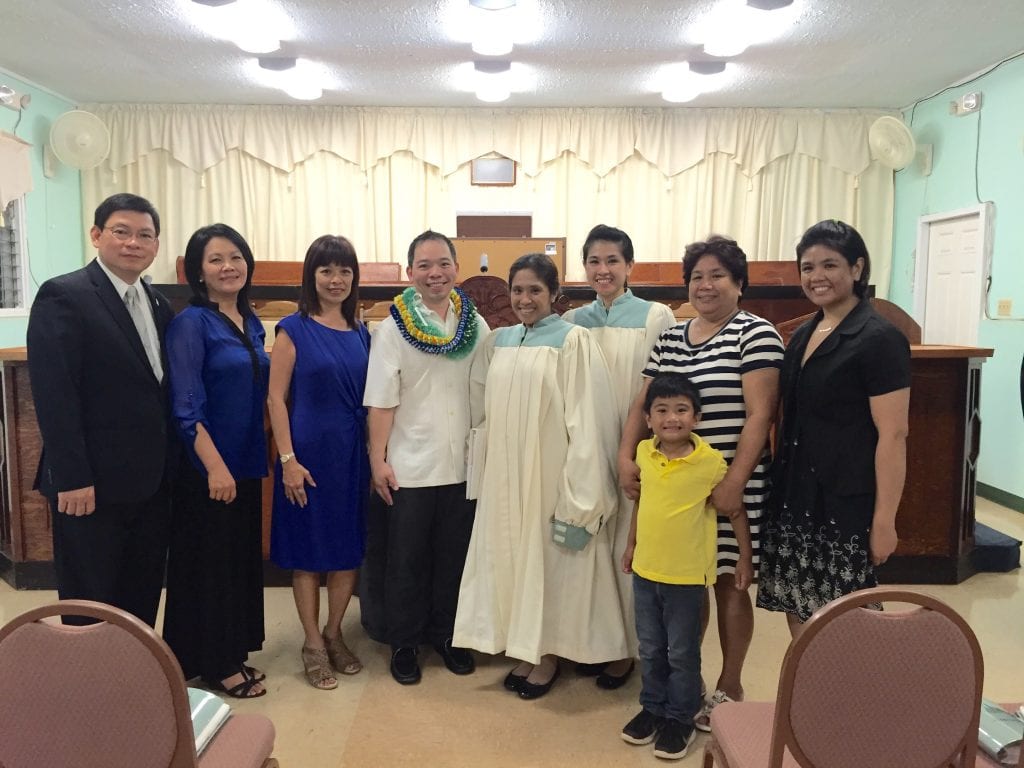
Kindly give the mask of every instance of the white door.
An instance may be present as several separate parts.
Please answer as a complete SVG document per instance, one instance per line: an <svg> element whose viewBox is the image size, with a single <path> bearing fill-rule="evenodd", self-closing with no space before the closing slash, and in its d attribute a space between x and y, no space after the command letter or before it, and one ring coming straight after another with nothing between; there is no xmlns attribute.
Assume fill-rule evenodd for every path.
<svg viewBox="0 0 1024 768"><path fill-rule="evenodd" d="M918 316L922 326L922 341L926 344L977 346L978 332L984 300L988 243L986 233L988 223L987 210L972 209L951 214L923 217L919 254L924 254L922 279L917 284L925 289L917 302L923 310Z"/></svg>

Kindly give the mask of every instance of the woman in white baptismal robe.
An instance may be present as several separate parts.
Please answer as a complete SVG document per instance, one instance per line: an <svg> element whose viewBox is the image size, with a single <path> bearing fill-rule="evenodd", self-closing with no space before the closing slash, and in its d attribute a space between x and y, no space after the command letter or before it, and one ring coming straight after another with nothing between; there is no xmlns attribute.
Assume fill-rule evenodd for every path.
<svg viewBox="0 0 1024 768"><path fill-rule="evenodd" d="M630 237L623 230L605 225L596 225L588 235L582 249L587 282L595 290L596 298L591 304L567 311L563 316L566 321L588 328L601 347L611 376L618 416L622 425L641 386L641 375L659 334L677 323L672 311L664 304L650 302L634 296L627 283L634 264L634 249ZM632 673L638 649L633 604L632 574L627 574L618 569L618 585L629 655L593 671L599 687L610 689L621 687ZM613 553L617 563L626 547L634 502L619 489L619 509L614 527Z"/></svg>
<svg viewBox="0 0 1024 768"><path fill-rule="evenodd" d="M558 656L584 663L625 658L627 649L611 548L618 494L615 476L619 418L609 374L600 349L586 329L569 324L553 313L551 304L558 291L557 269L548 257L533 253L514 262L510 273L511 303L522 323L493 332L479 350L474 366L474 385L484 383L482 428L486 430L486 457L472 537L461 584L453 644L523 660L505 679L505 687L530 700L545 694L558 676Z"/></svg>

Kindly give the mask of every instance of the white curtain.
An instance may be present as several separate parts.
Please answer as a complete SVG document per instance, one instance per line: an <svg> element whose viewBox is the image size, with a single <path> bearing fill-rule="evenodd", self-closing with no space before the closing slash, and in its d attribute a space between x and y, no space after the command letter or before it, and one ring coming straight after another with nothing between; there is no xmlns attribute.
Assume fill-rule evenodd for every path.
<svg viewBox="0 0 1024 768"><path fill-rule="evenodd" d="M598 222L622 227L632 235L640 261L678 261L686 244L714 232L735 237L752 260L791 259L795 242L806 227L823 218L841 218L859 229L869 244L878 296L887 295L891 260L893 173L870 159L866 131L880 111L633 109L536 109L532 110L186 106L182 105L92 105L112 131L112 153L100 167L82 174L85 219L106 195L131 190L152 200L164 218L160 256L152 271L157 283L174 280L174 263L194 229L219 220L230 224L247 236L258 259L300 260L311 240L327 232L350 237L363 261L404 261L407 243L427 226L454 235L457 212L530 211L536 237L566 237L569 251L566 280L582 280L579 250L588 230ZM468 161L495 151L520 164L515 187L479 187L470 185Z"/></svg>

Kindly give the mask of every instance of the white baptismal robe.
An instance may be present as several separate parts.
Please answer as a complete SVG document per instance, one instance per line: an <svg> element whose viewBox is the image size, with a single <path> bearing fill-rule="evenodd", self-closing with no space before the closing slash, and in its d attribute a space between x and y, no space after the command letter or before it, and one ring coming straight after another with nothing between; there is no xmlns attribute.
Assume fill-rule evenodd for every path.
<svg viewBox="0 0 1024 768"><path fill-rule="evenodd" d="M610 373L616 400L620 434L631 404L641 388L643 371L658 336L676 323L673 313L666 305L637 298L627 289L625 293L614 300L610 308L606 308L599 298L589 305L567 311L562 317L572 323L588 328L601 347ZM617 580L628 644L628 656L637 656L638 649L633 608L632 576L617 569ZM634 502L619 490L619 510L615 518L613 541L613 557L617 566L627 543Z"/></svg>
<svg viewBox="0 0 1024 768"><path fill-rule="evenodd" d="M483 346L474 365L474 385L485 384L483 397L487 448L482 487L459 597L453 644L536 663L546 653L582 662L598 662L624 658L627 650L610 541L619 499L614 475L619 426L614 394L603 355L588 331L551 314L528 329L521 325L494 331ZM593 536L582 551L573 551L552 541L552 518L585 527Z"/></svg>

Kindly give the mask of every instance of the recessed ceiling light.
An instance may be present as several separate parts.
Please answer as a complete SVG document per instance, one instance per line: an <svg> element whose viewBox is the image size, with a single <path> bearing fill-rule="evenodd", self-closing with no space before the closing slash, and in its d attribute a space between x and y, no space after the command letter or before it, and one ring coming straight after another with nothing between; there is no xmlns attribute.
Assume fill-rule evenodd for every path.
<svg viewBox="0 0 1024 768"><path fill-rule="evenodd" d="M515 6L517 0L469 0L470 5L486 10L504 10Z"/></svg>
<svg viewBox="0 0 1024 768"><path fill-rule="evenodd" d="M691 73L702 75L712 75L719 74L725 71L726 66L726 62L722 61L691 61L687 64Z"/></svg>
<svg viewBox="0 0 1024 768"><path fill-rule="evenodd" d="M493 6L481 4L489 0L469 1L471 6L470 11L471 39L472 50L478 55L493 56L502 56L510 54L514 46L514 20L506 10L515 6L515 2L505 5Z"/></svg>
<svg viewBox="0 0 1024 768"><path fill-rule="evenodd" d="M781 35L786 28L792 25L799 12L799 7L794 5L794 0L723 0L703 23L695 38L703 43L704 54L725 58L737 56L753 44L767 41ZM790 10L779 11L786 8Z"/></svg>
<svg viewBox="0 0 1024 768"><path fill-rule="evenodd" d="M507 61L490 60L488 61L474 61L473 65L476 75L476 81L475 94L478 99L490 103L506 101L511 96L511 62Z"/></svg>
<svg viewBox="0 0 1024 768"><path fill-rule="evenodd" d="M279 72L286 71L295 68L297 61L296 57L264 57L262 56L258 58L259 66L264 69Z"/></svg>

